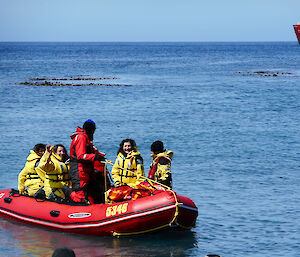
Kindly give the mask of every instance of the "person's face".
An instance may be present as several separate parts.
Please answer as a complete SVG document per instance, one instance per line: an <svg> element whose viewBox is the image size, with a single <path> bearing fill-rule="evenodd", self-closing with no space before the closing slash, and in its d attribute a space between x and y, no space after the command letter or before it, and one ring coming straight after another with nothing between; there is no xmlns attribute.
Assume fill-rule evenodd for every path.
<svg viewBox="0 0 300 257"><path fill-rule="evenodd" d="M43 155L45 152L45 148L41 148L37 153L38 156L43 156Z"/></svg>
<svg viewBox="0 0 300 257"><path fill-rule="evenodd" d="M64 157L66 153L65 152L64 148L60 146L59 145L55 154L62 158Z"/></svg>
<svg viewBox="0 0 300 257"><path fill-rule="evenodd" d="M156 156L157 155L153 153L155 152L151 151L151 155L154 160Z"/></svg>
<svg viewBox="0 0 300 257"><path fill-rule="evenodd" d="M132 146L131 146L130 142L125 142L123 146L123 151L127 154L132 150Z"/></svg>

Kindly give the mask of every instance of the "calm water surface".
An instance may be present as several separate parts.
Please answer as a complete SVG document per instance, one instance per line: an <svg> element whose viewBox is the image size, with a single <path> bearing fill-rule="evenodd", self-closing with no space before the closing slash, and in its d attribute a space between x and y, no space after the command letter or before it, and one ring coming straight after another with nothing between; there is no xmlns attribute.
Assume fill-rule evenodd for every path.
<svg viewBox="0 0 300 257"><path fill-rule="evenodd" d="M214 253L227 257L242 256L300 256L300 176L300 131L300 48L295 42L285 43L0 43L0 189L17 188L17 177L31 148L37 143L62 143L69 147L71 141L69 135L88 118L93 119L97 125L94 143L107 154L107 159L114 160L120 141L128 137L134 138L144 159L146 172L151 162L150 145L156 139L164 141L167 148L174 151L173 170L174 188L178 193L192 198L200 210L196 228L184 233L161 233L123 238L93 237L65 234L32 227L0 219L0 256L50 256L56 247L65 246L72 248L78 256L198 256ZM108 84L111 86L42 87L17 84L24 82L32 82L30 78L58 79L83 78L107 78L101 80L84 82ZM268 73L257 75L258 70ZM74 84L80 81L67 81Z"/></svg>

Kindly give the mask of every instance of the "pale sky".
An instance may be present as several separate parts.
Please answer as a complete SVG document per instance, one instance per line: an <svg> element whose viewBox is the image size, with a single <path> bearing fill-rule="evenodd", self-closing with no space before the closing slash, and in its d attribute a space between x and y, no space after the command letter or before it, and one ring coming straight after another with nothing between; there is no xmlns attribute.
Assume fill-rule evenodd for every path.
<svg viewBox="0 0 300 257"><path fill-rule="evenodd" d="M176 0L0 0L0 41L79 41L83 42L132 41L152 41L156 42L175 41L197 41L202 42L225 41L297 41L292 25L300 21L300 0Z"/></svg>

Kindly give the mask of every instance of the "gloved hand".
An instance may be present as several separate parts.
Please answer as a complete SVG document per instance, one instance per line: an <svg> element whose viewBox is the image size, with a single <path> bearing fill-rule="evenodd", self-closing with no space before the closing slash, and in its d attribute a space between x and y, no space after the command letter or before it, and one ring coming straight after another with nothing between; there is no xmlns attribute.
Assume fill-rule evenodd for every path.
<svg viewBox="0 0 300 257"><path fill-rule="evenodd" d="M19 190L19 194L23 194L25 190L25 187L20 187Z"/></svg>
<svg viewBox="0 0 300 257"><path fill-rule="evenodd" d="M101 161L99 162L104 161L105 161L105 157L104 157L100 155L96 154L94 160Z"/></svg>

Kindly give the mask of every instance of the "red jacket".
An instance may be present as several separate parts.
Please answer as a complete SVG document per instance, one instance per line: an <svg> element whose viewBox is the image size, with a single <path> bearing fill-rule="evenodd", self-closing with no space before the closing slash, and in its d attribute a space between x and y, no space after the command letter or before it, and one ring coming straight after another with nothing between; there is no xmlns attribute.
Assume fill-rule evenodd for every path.
<svg viewBox="0 0 300 257"><path fill-rule="evenodd" d="M76 132L71 135L72 142L70 148L70 153L71 161L69 173L72 183L72 188L76 191L82 190L89 184L90 180L90 176L94 169L95 155L98 154L104 156L105 154L99 152L89 139L87 134L85 130L78 127L77 128Z"/></svg>

